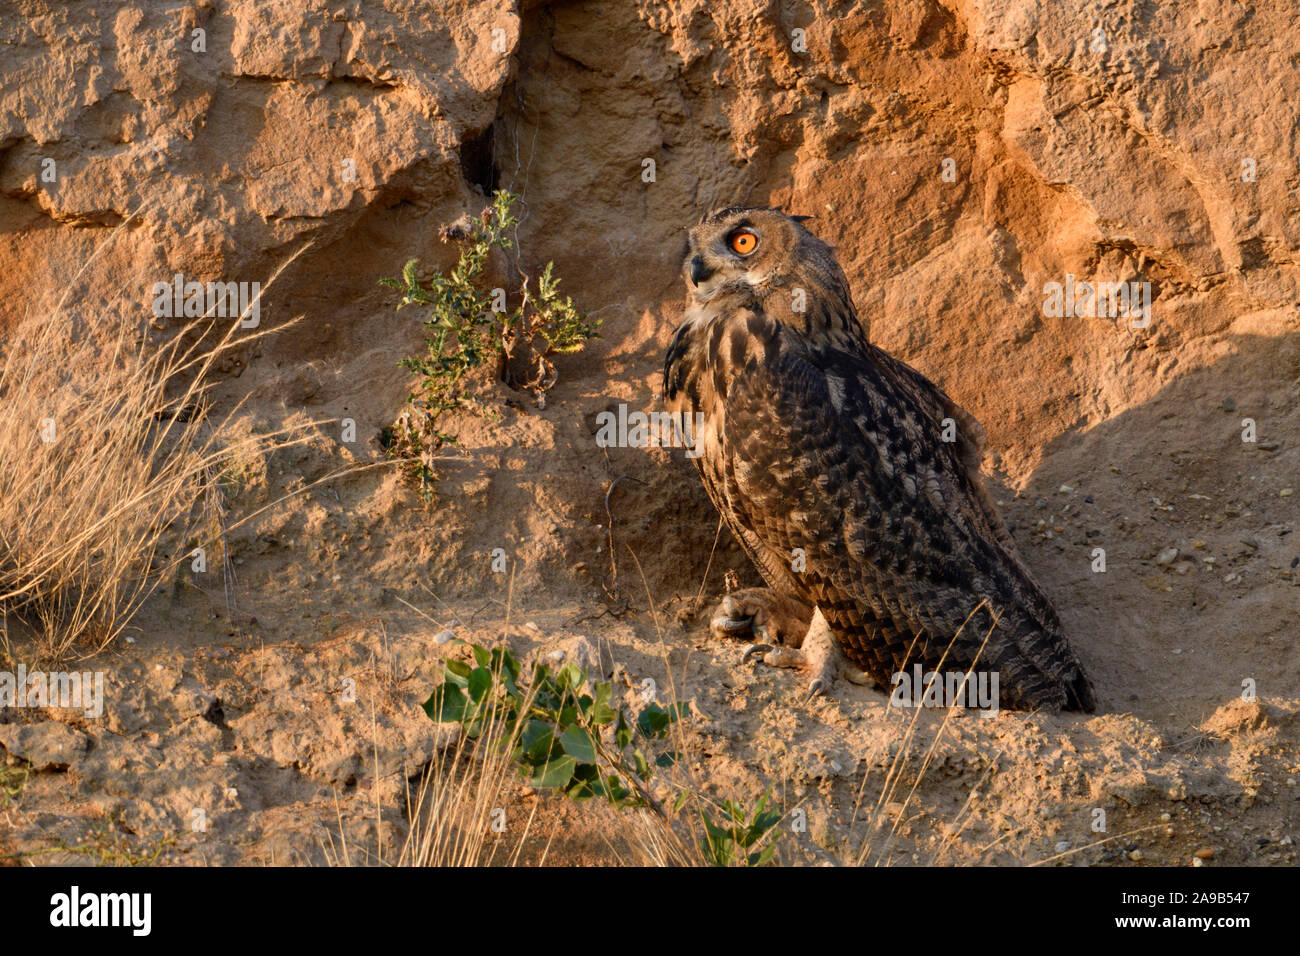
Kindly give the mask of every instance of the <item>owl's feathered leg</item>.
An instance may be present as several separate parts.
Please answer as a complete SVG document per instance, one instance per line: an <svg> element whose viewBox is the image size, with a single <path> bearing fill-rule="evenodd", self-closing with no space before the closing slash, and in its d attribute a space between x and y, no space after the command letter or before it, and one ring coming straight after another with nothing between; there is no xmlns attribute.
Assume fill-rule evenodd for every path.
<svg viewBox="0 0 1300 956"><path fill-rule="evenodd" d="M870 679L845 660L827 622L818 608L799 646L772 646L764 644L755 644L746 649L742 660L746 662L756 655L762 655L762 659L767 665L805 670L811 675L807 699L829 693L837 676L842 676L854 683L871 683Z"/></svg>

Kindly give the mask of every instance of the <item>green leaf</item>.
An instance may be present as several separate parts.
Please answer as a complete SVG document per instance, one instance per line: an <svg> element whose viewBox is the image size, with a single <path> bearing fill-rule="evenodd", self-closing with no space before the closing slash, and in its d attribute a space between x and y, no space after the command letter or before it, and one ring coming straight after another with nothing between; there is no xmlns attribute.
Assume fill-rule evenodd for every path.
<svg viewBox="0 0 1300 956"><path fill-rule="evenodd" d="M467 687L469 699L476 703L480 702L490 690L494 682L492 673L485 667L474 668L469 677Z"/></svg>
<svg viewBox="0 0 1300 956"><path fill-rule="evenodd" d="M598 726L603 726L616 720L617 713L610 704L612 693L612 684L605 682L594 685L594 702L591 709L590 716L591 722Z"/></svg>
<svg viewBox="0 0 1300 956"><path fill-rule="evenodd" d="M632 795L632 791L623 785L620 777L616 774L609 774L606 778L606 786L611 802L617 804L621 804L627 801Z"/></svg>
<svg viewBox="0 0 1300 956"><path fill-rule="evenodd" d="M637 726L641 733L647 737L652 738L663 736L667 731L674 718L672 714L655 703L651 703L644 708L638 717Z"/></svg>
<svg viewBox="0 0 1300 956"><path fill-rule="evenodd" d="M706 833L705 858L713 866L727 866L731 860L734 846L728 832L716 826L707 815L702 813L701 817Z"/></svg>
<svg viewBox="0 0 1300 956"><path fill-rule="evenodd" d="M567 662L559 668L557 683L561 689L570 689L576 691L582 687L586 680L586 676L575 664Z"/></svg>
<svg viewBox="0 0 1300 956"><path fill-rule="evenodd" d="M551 760L542 770L531 778L529 782L531 786L539 789L546 788L550 789L562 787L568 784L574 773L577 763L572 756L565 755Z"/></svg>
<svg viewBox="0 0 1300 956"><path fill-rule="evenodd" d="M436 722L459 722L464 716L466 704L466 699L460 688L455 684L449 682L439 685L424 704L423 708L428 716Z"/></svg>
<svg viewBox="0 0 1300 956"><path fill-rule="evenodd" d="M637 774L644 783L651 778L651 771L647 760L642 751L638 750L633 753L634 764Z"/></svg>
<svg viewBox="0 0 1300 956"><path fill-rule="evenodd" d="M491 653L491 667L494 671L504 675L508 674L513 679L517 679L521 671L521 665L512 652L507 648L503 646L494 648Z"/></svg>
<svg viewBox="0 0 1300 956"><path fill-rule="evenodd" d="M551 751L554 738L552 727L540 720L533 719L527 721L521 733L520 738L523 754L532 764L541 765L546 761Z"/></svg>
<svg viewBox="0 0 1300 956"><path fill-rule="evenodd" d="M559 742L565 753L575 758L579 763L586 764L594 763L597 755L595 746L589 734L581 726L574 725L568 727L559 738Z"/></svg>
<svg viewBox="0 0 1300 956"><path fill-rule="evenodd" d="M605 789L600 779L598 768L591 764L580 764L576 769L573 776L573 782L565 792L566 796L576 800L583 800L604 795Z"/></svg>
<svg viewBox="0 0 1300 956"><path fill-rule="evenodd" d="M446 680L462 688L468 687L468 680L472 669L469 664L458 660L450 660L445 663L445 674Z"/></svg>
<svg viewBox="0 0 1300 956"><path fill-rule="evenodd" d="M706 833L711 839L720 840L729 840L730 836L729 832L720 828L706 815L701 819L705 827Z"/></svg>

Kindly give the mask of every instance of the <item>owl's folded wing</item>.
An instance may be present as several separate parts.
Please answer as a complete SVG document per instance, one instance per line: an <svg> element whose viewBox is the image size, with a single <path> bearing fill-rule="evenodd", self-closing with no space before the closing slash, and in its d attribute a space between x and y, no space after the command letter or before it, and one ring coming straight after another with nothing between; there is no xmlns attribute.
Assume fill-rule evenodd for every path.
<svg viewBox="0 0 1300 956"><path fill-rule="evenodd" d="M726 445L725 479L714 497L774 553L788 554L803 548L808 568L798 577L805 596L821 606L851 660L880 677L916 660L950 670L977 665L998 670L1004 692L1030 706L1090 705L1091 693L1049 602L1016 557L1009 537L970 469L971 448L943 440L939 425L957 407L919 374L892 360L879 363L850 352L825 347L814 354L801 345L786 342L783 347L752 352L741 366L732 369L725 397ZM976 450L978 433L967 433Z"/></svg>

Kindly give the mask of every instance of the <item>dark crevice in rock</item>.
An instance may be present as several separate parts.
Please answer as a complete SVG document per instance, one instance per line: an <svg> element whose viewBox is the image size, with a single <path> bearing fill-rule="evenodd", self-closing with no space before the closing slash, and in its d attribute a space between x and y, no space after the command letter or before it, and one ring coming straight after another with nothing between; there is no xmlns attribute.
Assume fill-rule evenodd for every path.
<svg viewBox="0 0 1300 956"><path fill-rule="evenodd" d="M467 183L477 186L488 197L497 190L499 183L499 171L496 164L494 151L495 137L493 122L478 134L465 136L461 144L459 154L462 174Z"/></svg>

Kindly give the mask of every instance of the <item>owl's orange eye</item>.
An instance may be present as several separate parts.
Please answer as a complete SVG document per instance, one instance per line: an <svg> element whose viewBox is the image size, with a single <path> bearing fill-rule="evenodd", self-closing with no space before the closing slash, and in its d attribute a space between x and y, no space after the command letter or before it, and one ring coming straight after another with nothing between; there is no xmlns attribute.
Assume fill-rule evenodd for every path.
<svg viewBox="0 0 1300 956"><path fill-rule="evenodd" d="M731 236L729 242L732 250L741 255L746 256L752 253L756 248L758 244L758 238L754 233L742 230L735 233Z"/></svg>

